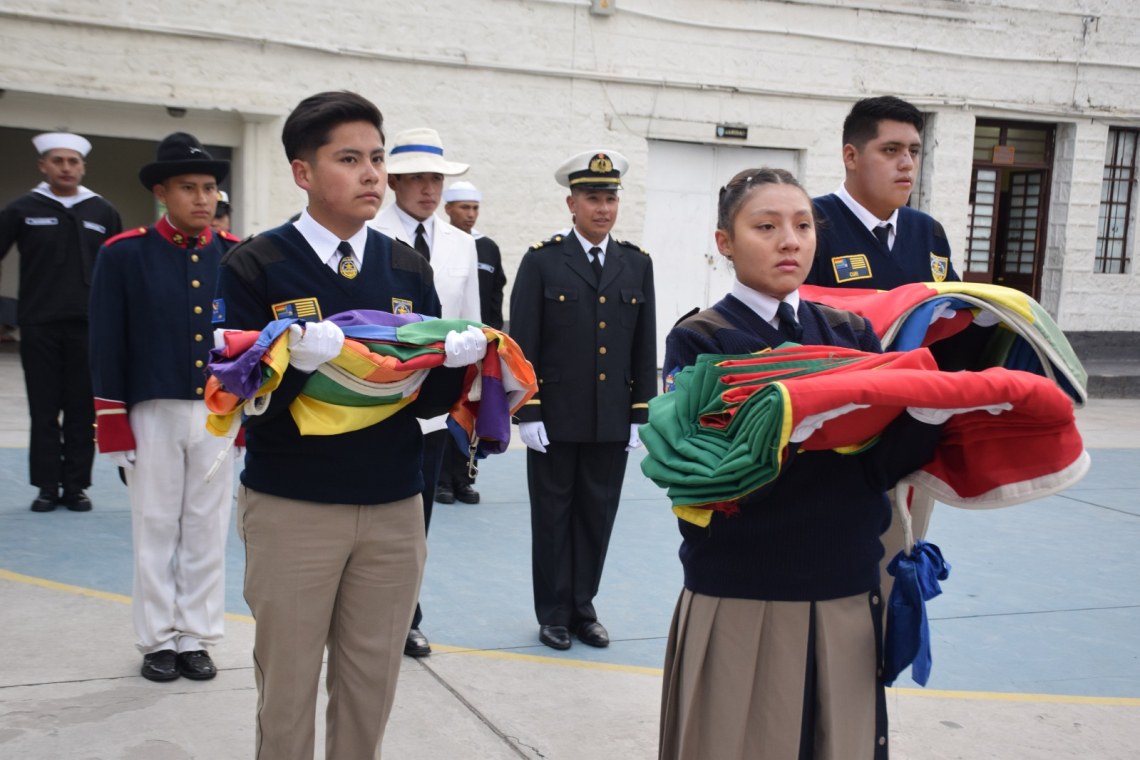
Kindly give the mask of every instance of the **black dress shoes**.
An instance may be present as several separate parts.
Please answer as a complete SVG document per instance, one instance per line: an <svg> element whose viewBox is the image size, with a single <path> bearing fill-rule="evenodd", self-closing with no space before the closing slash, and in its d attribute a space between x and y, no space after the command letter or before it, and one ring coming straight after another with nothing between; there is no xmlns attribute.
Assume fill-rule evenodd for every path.
<svg viewBox="0 0 1140 760"><path fill-rule="evenodd" d="M78 512L92 511L92 503L89 497L83 491L79 491L74 493L69 493L65 492L60 501L68 510Z"/></svg>
<svg viewBox="0 0 1140 760"><path fill-rule="evenodd" d="M584 621L579 624L576 634L579 640L583 643L593 647L607 647L610 642L607 630L600 622L594 621Z"/></svg>
<svg viewBox="0 0 1140 760"><path fill-rule="evenodd" d="M177 662L178 672L187 678L195 680L206 680L214 678L217 674L217 669L208 653L203 650L196 650L177 654Z"/></svg>
<svg viewBox="0 0 1140 760"><path fill-rule="evenodd" d="M177 679L180 675L179 668L176 662L176 653L172 650L161 650L144 656L141 672L141 676L152 681L168 681Z"/></svg>
<svg viewBox="0 0 1140 760"><path fill-rule="evenodd" d="M454 490L455 499L467 504L478 504L480 500L480 494L470 484L465 484Z"/></svg>
<svg viewBox="0 0 1140 760"><path fill-rule="evenodd" d="M403 654L414 657L423 657L431 654L431 648L427 639L418 628L413 628L408 631Z"/></svg>
<svg viewBox="0 0 1140 760"><path fill-rule="evenodd" d="M455 494L450 486L438 485L435 494L434 500L436 503L447 504L451 504L455 502L456 498Z"/></svg>
<svg viewBox="0 0 1140 760"><path fill-rule="evenodd" d="M545 625L540 627L539 638L540 642L547 646L557 650L568 650L571 646L571 641L569 631L566 626L556 625Z"/></svg>
<svg viewBox="0 0 1140 760"><path fill-rule="evenodd" d="M40 489L40 493L32 503L30 509L34 512L49 512L55 510L59 502L58 492L53 489L45 489Z"/></svg>

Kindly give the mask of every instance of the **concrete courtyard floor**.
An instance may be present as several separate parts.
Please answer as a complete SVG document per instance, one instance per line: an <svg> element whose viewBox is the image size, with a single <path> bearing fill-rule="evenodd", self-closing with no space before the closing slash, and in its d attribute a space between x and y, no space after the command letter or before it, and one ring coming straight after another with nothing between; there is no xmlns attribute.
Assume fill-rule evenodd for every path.
<svg viewBox="0 0 1140 760"><path fill-rule="evenodd" d="M928 533L954 567L941 597L929 603L934 667L929 688L919 688L905 676L888 693L892 757L917 759L1140 758L1140 425L1140 400L1093 401L1077 415L1094 463L1088 476L1070 491L1029 504L988 513L937 507ZM539 645L530 596L529 527L524 451L515 449L486 463L478 484L483 504L436 506L423 589L424 629L435 651L422 661L405 658L396 703L382 748L385 758L561 759L594 758L648 759L656 756L658 705L665 638L681 580L675 523L663 494L641 475L633 454L597 607L614 640L604 651L579 645L562 654ZM126 492L110 464L98 457L90 514L29 512L34 490L26 484L27 425L22 376L16 354L0 353L0 722L0 758L15 760L168 760L252 758L256 698L251 659L253 623L240 591L245 557L232 531L227 550L227 637L213 653L221 672L214 681L156 684L140 678L130 615L131 565L130 523ZM323 722L319 718L317 757L323 757Z"/></svg>

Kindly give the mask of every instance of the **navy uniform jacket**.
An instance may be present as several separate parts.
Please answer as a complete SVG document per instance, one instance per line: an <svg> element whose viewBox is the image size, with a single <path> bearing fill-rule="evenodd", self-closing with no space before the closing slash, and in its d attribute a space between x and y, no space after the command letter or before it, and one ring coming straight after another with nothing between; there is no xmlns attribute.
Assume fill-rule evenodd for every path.
<svg viewBox="0 0 1140 760"><path fill-rule="evenodd" d="M950 262L950 247L942 225L925 213L906 207L900 207L894 247L890 250L876 238L837 195L832 194L812 199L821 224L814 263L806 280L807 284L829 287L849 287L887 290L907 284L921 282L960 281Z"/></svg>
<svg viewBox="0 0 1140 760"><path fill-rule="evenodd" d="M67 208L53 198L38 192L31 192L16 199L0 213L0 260L15 242L20 252L20 280L18 296L18 323L24 325L87 319L89 295L97 253L107 239L119 234L122 226L118 212L102 197L95 195Z"/></svg>
<svg viewBox="0 0 1140 760"><path fill-rule="evenodd" d="M95 395L99 400L124 403L128 407L152 399L202 400L206 383L205 369L213 343L212 304L221 256L239 240L228 233L215 234L209 227L195 240L189 240L163 217L155 226L135 228L108 241L100 251L94 275L90 307L90 360Z"/></svg>
<svg viewBox="0 0 1140 760"><path fill-rule="evenodd" d="M481 310L481 319L483 323L496 329L502 329L504 322L502 310L504 289L507 279L502 267L500 249L494 241L486 236L481 235L475 238L476 247Z"/></svg>
<svg viewBox="0 0 1140 760"><path fill-rule="evenodd" d="M543 421L549 440L571 442L615 442L628 440L630 424L647 422L648 402L656 393L656 339L653 271L651 258L635 245L609 238L600 288L583 247L572 233L536 245L524 256L512 290L510 306L511 335L535 367L540 392L517 413L519 422Z"/></svg>

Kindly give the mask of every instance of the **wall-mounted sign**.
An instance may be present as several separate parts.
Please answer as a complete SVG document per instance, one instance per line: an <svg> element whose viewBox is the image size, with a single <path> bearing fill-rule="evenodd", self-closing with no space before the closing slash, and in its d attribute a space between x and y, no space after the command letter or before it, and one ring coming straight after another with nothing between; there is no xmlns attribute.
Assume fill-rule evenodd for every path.
<svg viewBox="0 0 1140 760"><path fill-rule="evenodd" d="M993 151L993 163L998 164L1007 164L1011 165L1015 163L1015 146L1003 145L995 145Z"/></svg>
<svg viewBox="0 0 1140 760"><path fill-rule="evenodd" d="M716 126L716 136L720 138L724 138L747 139L748 135L748 131L747 127L723 125Z"/></svg>

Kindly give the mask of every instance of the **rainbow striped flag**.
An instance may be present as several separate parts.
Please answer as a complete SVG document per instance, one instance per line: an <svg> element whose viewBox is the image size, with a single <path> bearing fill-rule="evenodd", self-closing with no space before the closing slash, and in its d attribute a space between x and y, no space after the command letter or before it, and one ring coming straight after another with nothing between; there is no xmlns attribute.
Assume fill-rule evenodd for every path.
<svg viewBox="0 0 1140 760"><path fill-rule="evenodd" d="M317 368L288 409L302 435L337 435L381 423L415 400L428 371L444 364L444 339L451 330L462 331L473 325L482 329L488 340L488 355L480 362L467 368L462 396L449 412L449 429L465 451L471 443L477 443L477 458L506 450L510 437L510 416L538 391L534 371L516 343L503 332L466 320L443 320L415 314L395 314L357 309L327 317L343 330L346 339L339 355ZM229 436L252 401L266 397L278 387L289 365L288 327L302 320L293 318L274 321L260 331L225 331L223 347L213 349L205 398L211 413L207 426L213 435Z"/></svg>

